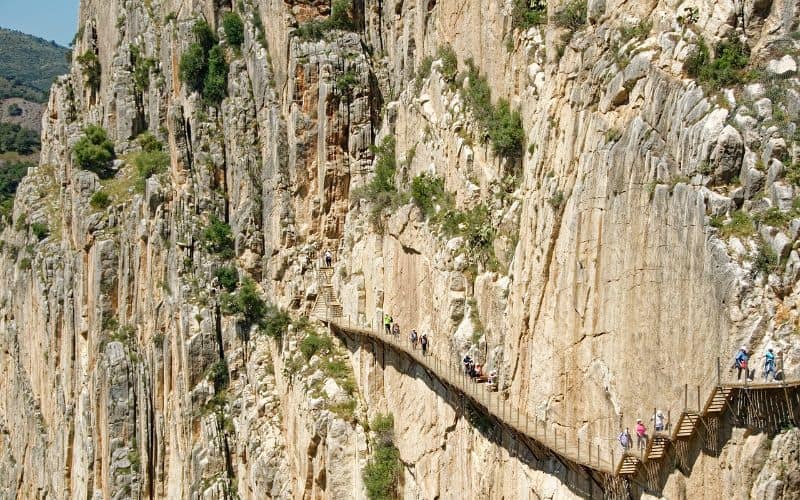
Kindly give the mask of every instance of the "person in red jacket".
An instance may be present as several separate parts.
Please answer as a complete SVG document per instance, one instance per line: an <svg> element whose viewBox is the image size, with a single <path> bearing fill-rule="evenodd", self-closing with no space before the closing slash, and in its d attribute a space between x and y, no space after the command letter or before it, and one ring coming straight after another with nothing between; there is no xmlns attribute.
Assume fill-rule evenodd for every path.
<svg viewBox="0 0 800 500"><path fill-rule="evenodd" d="M637 436L637 446L639 450L645 449L647 445L647 440L648 438L646 432L647 430L641 419L637 419L635 429Z"/></svg>

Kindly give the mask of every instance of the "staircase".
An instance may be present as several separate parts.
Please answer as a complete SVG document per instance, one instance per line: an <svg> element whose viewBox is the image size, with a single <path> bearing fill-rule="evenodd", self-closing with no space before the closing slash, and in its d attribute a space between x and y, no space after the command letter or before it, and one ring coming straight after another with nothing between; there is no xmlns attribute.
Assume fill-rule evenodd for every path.
<svg viewBox="0 0 800 500"><path fill-rule="evenodd" d="M719 414L724 412L733 394L733 389L729 387L720 387L722 386L713 388L712 393L706 403L704 410L704 414Z"/></svg>
<svg viewBox="0 0 800 500"><path fill-rule="evenodd" d="M343 309L336 296L332 282L334 269L331 267L320 266L317 272L318 292L312 315L321 320L333 319L342 317L343 313Z"/></svg>
<svg viewBox="0 0 800 500"><path fill-rule="evenodd" d="M701 418L699 414L692 412L683 412L675 426L675 430L672 437L673 440L688 439L692 436Z"/></svg>

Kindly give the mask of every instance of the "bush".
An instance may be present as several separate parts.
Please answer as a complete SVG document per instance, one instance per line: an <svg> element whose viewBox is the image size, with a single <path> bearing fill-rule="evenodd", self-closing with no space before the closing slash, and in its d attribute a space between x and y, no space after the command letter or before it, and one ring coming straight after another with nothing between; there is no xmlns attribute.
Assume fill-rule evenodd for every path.
<svg viewBox="0 0 800 500"><path fill-rule="evenodd" d="M520 114L516 111L511 111L510 106L507 101L501 99L495 107L491 102L491 91L486 78L481 75L472 60L467 60L469 85L463 93L465 102L471 109L484 139L488 139L492 144L494 152L498 155L513 160L521 158L524 151L524 131Z"/></svg>
<svg viewBox="0 0 800 500"><path fill-rule="evenodd" d="M772 207L763 212L753 216L754 221L774 227L785 227L791 220L794 214L790 213L782 212L778 207Z"/></svg>
<svg viewBox="0 0 800 500"><path fill-rule="evenodd" d="M233 47L240 48L244 40L244 25L239 15L234 12L229 12L224 15L222 23L226 41Z"/></svg>
<svg viewBox="0 0 800 500"><path fill-rule="evenodd" d="M512 8L512 25L514 28L527 29L533 26L541 25L547 23L547 6L545 0L534 0L532 3L531 0L514 0Z"/></svg>
<svg viewBox="0 0 800 500"><path fill-rule="evenodd" d="M223 357L210 366L207 373L208 380L211 380L214 386L215 392L219 393L229 386L229 375L227 362Z"/></svg>
<svg viewBox="0 0 800 500"><path fill-rule="evenodd" d="M491 221L489 209L482 204L465 211L451 210L444 215L442 227L446 234L453 236L459 235L464 237L467 246L475 258L485 262L493 256L493 243L495 235L495 229Z"/></svg>
<svg viewBox="0 0 800 500"><path fill-rule="evenodd" d="M633 39L645 39L652 29L653 25L652 21L648 20L641 20L635 25L622 25L619 30L622 44L624 44Z"/></svg>
<svg viewBox="0 0 800 500"><path fill-rule="evenodd" d="M387 499L394 498L397 484L401 470L401 466L398 449L393 445L393 419L391 415L378 415L370 425L375 437L375 446L372 457L364 468L363 477L369 499Z"/></svg>
<svg viewBox="0 0 800 500"><path fill-rule="evenodd" d="M575 31L581 28L586 23L587 7L586 0L570 0L563 8L555 13L554 19L556 24L561 27Z"/></svg>
<svg viewBox="0 0 800 500"><path fill-rule="evenodd" d="M277 339L281 337L291 323L291 318L287 312L272 305L267 308L267 314L261 326L263 332L268 336Z"/></svg>
<svg viewBox="0 0 800 500"><path fill-rule="evenodd" d="M182 54L179 66L180 79L193 91L201 91L204 83L207 67L206 55L202 47L199 43L195 42L188 47L187 51Z"/></svg>
<svg viewBox="0 0 800 500"><path fill-rule="evenodd" d="M337 78L335 84L336 89L342 94L349 97L351 93L353 88L359 83L358 77L354 71L350 70L338 77Z"/></svg>
<svg viewBox="0 0 800 500"><path fill-rule="evenodd" d="M133 75L134 87L136 91L141 92L149 88L150 78L150 72L157 67L157 61L152 58L147 58L142 56L139 47L131 44L130 49L131 63L133 67Z"/></svg>
<svg viewBox="0 0 800 500"><path fill-rule="evenodd" d="M523 156L524 131L520 114L516 111L512 112L507 101L500 100L492 115L489 131L489 135L495 154L510 159L518 159Z"/></svg>
<svg viewBox="0 0 800 500"><path fill-rule="evenodd" d="M202 232L202 240L209 251L220 255L225 258L230 258L234 257L234 243L230 226L215 216L211 216L210 225Z"/></svg>
<svg viewBox="0 0 800 500"><path fill-rule="evenodd" d="M751 235L755 232L755 228L751 219L745 212L737 211L731 214L731 220L722 226L720 233L723 237L728 237L732 236L741 237L747 237Z"/></svg>
<svg viewBox="0 0 800 500"><path fill-rule="evenodd" d="M431 70L433 59L431 56L425 56L420 62L416 73L415 80L415 87L417 92L421 91L423 80L429 77Z"/></svg>
<svg viewBox="0 0 800 500"><path fill-rule="evenodd" d="M30 225L31 232L37 237L38 240L42 240L46 238L49 234L49 229L47 224L37 222Z"/></svg>
<svg viewBox="0 0 800 500"><path fill-rule="evenodd" d="M257 290L253 281L248 279L242 285L237 295L238 310L242 314L247 325L261 324L267 312L267 306Z"/></svg>
<svg viewBox="0 0 800 500"><path fill-rule="evenodd" d="M322 39L326 33L332 30L354 31L356 28L356 24L349 14L349 4L348 0L334 0L332 6L330 15L327 19L321 20L312 20L303 24L293 31L293 35L297 36L303 40L314 41Z"/></svg>
<svg viewBox="0 0 800 500"><path fill-rule="evenodd" d="M227 266L225 267L221 267L214 273L219 282L222 287L229 291L234 291L238 284L238 273L235 267Z"/></svg>
<svg viewBox="0 0 800 500"><path fill-rule="evenodd" d="M196 40L200 45L205 53L208 53L212 48L212 47L219 42L215 33L204 19L199 19L192 28L192 32Z"/></svg>
<svg viewBox="0 0 800 500"><path fill-rule="evenodd" d="M777 255L768 244L762 243L759 247L758 252L753 261L751 272L751 277L755 277L761 273L769 274L777 269L779 260Z"/></svg>
<svg viewBox="0 0 800 500"><path fill-rule="evenodd" d="M333 347L331 339L325 336L320 336L314 332L310 332L299 342L299 348L306 360L310 360L316 353L321 352L324 354L330 352Z"/></svg>
<svg viewBox="0 0 800 500"><path fill-rule="evenodd" d="M163 151L164 149L163 143L156 138L153 134L148 131L141 134L137 137L137 141L144 152L152 152Z"/></svg>
<svg viewBox="0 0 800 500"><path fill-rule="evenodd" d="M437 205L443 206L452 204L451 196L445 190L444 179L427 173L423 173L412 180L411 191L412 200L420 209L426 218L430 218L436 215L436 209Z"/></svg>
<svg viewBox="0 0 800 500"><path fill-rule="evenodd" d="M222 49L218 44L218 39L205 20L200 20L195 25L192 31L196 41L191 44L181 58L179 71L181 79L191 90L201 92L206 102L212 104L219 104L227 93L227 80L228 66Z"/></svg>
<svg viewBox="0 0 800 500"><path fill-rule="evenodd" d="M697 51L685 60L684 69L690 77L696 78L708 88L714 90L743 83L748 79L744 70L749 62L750 53L749 48L738 37L732 36L726 40L721 41L715 48L715 58L711 60L708 47L703 39L699 39Z"/></svg>
<svg viewBox="0 0 800 500"><path fill-rule="evenodd" d="M87 86L95 92L100 89L101 79L101 65L98 57L92 50L88 50L77 58L77 62L81 65Z"/></svg>
<svg viewBox="0 0 800 500"><path fill-rule="evenodd" d="M135 156L133 162L135 166L137 174L136 188L139 192L143 192L145 188L145 181L152 176L166 172L169 165L170 159L169 155L162 151L143 151Z"/></svg>
<svg viewBox="0 0 800 500"><path fill-rule="evenodd" d="M800 187L800 163L794 163L785 167L785 172L784 176L787 182L797 187Z"/></svg>
<svg viewBox="0 0 800 500"><path fill-rule="evenodd" d="M90 205L94 208L100 210L108 208L110 206L111 202L110 196L105 191L99 190L94 193L90 199Z"/></svg>
<svg viewBox="0 0 800 500"><path fill-rule="evenodd" d="M227 96L227 82L228 66L221 46L215 45L208 54L208 70L205 77L203 88L203 96L206 101L213 104L218 104Z"/></svg>
<svg viewBox="0 0 800 500"><path fill-rule="evenodd" d="M115 157L113 142L108 139L106 131L101 127L94 125L88 125L84 130L84 135L75 145L73 149L74 157L78 167L82 169L92 171L102 178L108 177L113 173L111 170L112 163Z"/></svg>
<svg viewBox="0 0 800 500"><path fill-rule="evenodd" d="M394 181L397 165L395 154L396 143L393 136L386 136L379 146L374 146L372 150L376 156L375 174L370 183L356 190L352 194L353 198L367 199L372 204L371 213L371 221L376 227L380 227L382 214L387 209L402 205L407 198L397 190Z"/></svg>
<svg viewBox="0 0 800 500"><path fill-rule="evenodd" d="M445 80L452 83L454 81L458 71L458 64L457 55L450 45L445 44L439 47L437 53L437 58L441 60L441 73Z"/></svg>
<svg viewBox="0 0 800 500"><path fill-rule="evenodd" d="M22 108L15 103L13 103L8 106L7 111L8 115L12 117L20 116L24 113L23 112Z"/></svg>

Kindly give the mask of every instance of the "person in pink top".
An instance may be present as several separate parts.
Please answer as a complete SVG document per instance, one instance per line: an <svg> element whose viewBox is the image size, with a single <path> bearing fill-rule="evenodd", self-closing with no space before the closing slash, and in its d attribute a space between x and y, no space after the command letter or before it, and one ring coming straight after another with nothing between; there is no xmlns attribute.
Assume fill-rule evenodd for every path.
<svg viewBox="0 0 800 500"><path fill-rule="evenodd" d="M646 432L647 430L641 419L637 419L635 427L635 431L637 435L637 443L638 449L642 450L642 449L646 448L647 444L647 437Z"/></svg>

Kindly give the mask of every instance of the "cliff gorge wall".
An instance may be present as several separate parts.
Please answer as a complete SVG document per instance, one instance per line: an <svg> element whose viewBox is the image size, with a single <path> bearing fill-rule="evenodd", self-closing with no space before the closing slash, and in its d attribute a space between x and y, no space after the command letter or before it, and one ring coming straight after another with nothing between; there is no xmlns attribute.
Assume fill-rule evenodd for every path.
<svg viewBox="0 0 800 500"><path fill-rule="evenodd" d="M54 85L43 123L42 160L21 185L10 224L3 230L0 383L0 491L5 497L38 498L363 498L362 468L371 455L366 422L379 413L392 412L403 471L398 488L403 498L563 498L588 494L571 486L557 463L528 466L508 438L479 428L426 373L389 352L333 341L327 354L307 356L302 347L315 328L296 322L278 341L260 332L243 310L233 315L219 270L234 265L238 280L252 279L257 294L299 318L310 313L319 291L315 271L322 249L335 249L334 285L347 317L371 325L386 311L404 328L429 333L433 351L456 362L467 352L499 371L502 391L529 411L607 450L623 422L682 407L684 384L706 390L715 381L717 356L727 360L741 343L760 354L768 345L781 352L784 376L798 378L798 228L798 2L552 2L545 7L548 23L521 28L518 1L346 1L349 28L312 36L301 30L332 15L329 2L284 0L192 1L82 0L73 70ZM792 496L799 493L795 430L773 437L736 430L724 449L672 474L660 494L667 498ZM215 106L180 80L180 63L202 18L219 37L228 64L226 98ZM502 98L521 113L522 148L506 155L492 145L469 93L484 77L495 103ZM733 81L721 85L687 74L687 62L733 38L745 41L748 62ZM72 151L89 123L107 128L118 157L105 179L78 166ZM147 130L163 143L170 162L164 171L140 180L138 136ZM394 158L393 192L388 203L368 194L380 163ZM430 211L407 194L419 178L442 180ZM229 10L238 13L244 24L241 48L230 45L221 21ZM222 223L231 227L231 252L219 252L207 230ZM97 191L110 196L107 208L95 202Z"/></svg>

